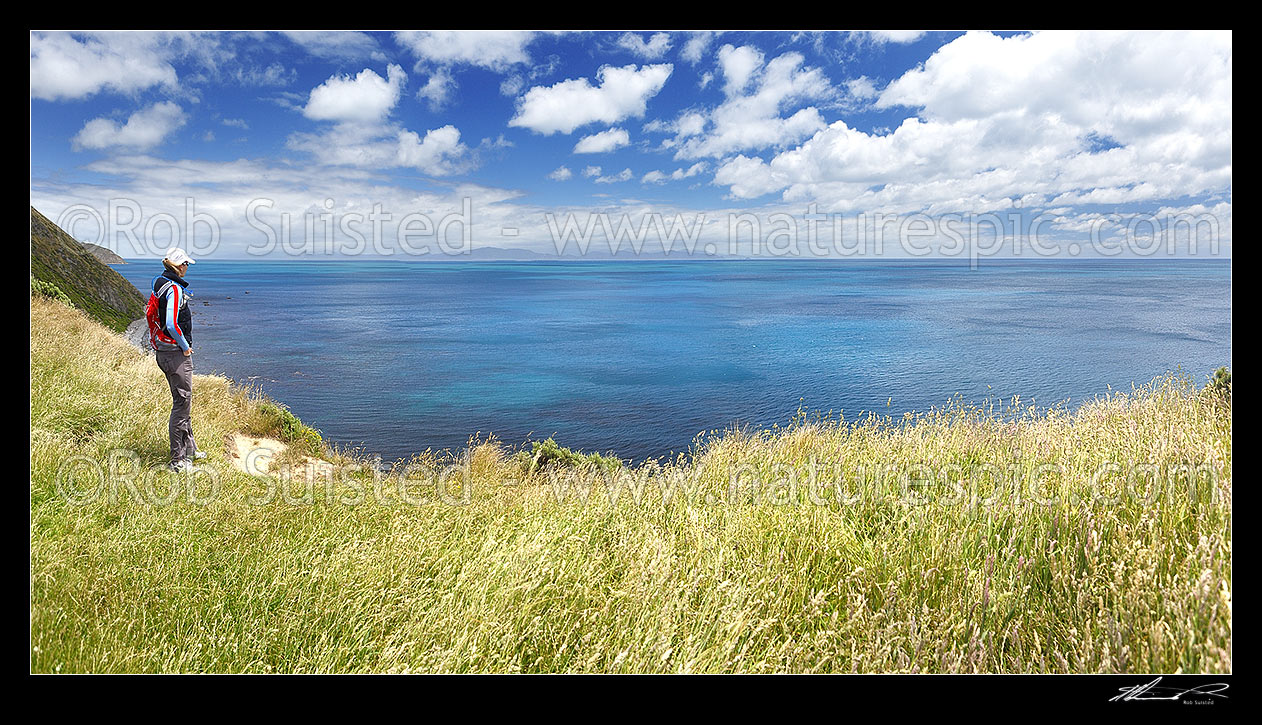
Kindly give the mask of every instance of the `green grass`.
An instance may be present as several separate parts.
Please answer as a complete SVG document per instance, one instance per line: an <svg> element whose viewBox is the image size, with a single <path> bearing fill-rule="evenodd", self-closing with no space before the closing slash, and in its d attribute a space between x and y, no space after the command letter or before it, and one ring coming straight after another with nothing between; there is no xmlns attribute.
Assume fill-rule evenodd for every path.
<svg viewBox="0 0 1262 725"><path fill-rule="evenodd" d="M164 463L169 395L157 366L78 310L32 295L32 317L45 321L31 341L31 670L43 672L1231 672L1231 397L1173 375L1077 409L1036 410L1013 400L982 409L957 404L900 419L830 420L801 416L770 432L729 432L698 439L690 455L637 466L611 465L553 450L545 466L494 441L476 441L450 461L427 451L382 477L350 457L322 451L344 471L331 485L265 481L234 472L217 442L237 430L280 435L287 424L281 409L215 377L195 377L193 425L219 489L200 476L194 502L181 478L161 472L85 503L72 501L92 481L81 475L58 484L58 472L74 454L114 462L122 474ZM1137 471L1127 494L1113 499L1126 478L1104 464ZM1007 485L1041 472L1036 485Z"/></svg>

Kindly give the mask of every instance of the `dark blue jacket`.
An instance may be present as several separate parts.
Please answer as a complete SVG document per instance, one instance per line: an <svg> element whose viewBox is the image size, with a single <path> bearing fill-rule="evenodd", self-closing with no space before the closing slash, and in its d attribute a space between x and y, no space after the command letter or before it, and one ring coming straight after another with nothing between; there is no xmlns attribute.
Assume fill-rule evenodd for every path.
<svg viewBox="0 0 1262 725"><path fill-rule="evenodd" d="M160 327L162 335L152 340L156 350L188 350L192 344L192 328L191 309L188 303L187 282L175 272L169 269L153 279L152 290L158 297ZM169 284L168 288L163 292L163 287Z"/></svg>

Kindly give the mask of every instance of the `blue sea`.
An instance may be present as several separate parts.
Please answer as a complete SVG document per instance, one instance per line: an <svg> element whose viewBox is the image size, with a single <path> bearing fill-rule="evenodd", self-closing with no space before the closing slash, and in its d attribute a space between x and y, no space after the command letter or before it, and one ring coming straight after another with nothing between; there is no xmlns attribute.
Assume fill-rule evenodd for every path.
<svg viewBox="0 0 1262 725"><path fill-rule="evenodd" d="M853 419L868 411L896 415L941 405L955 395L976 403L1018 395L1041 406L1082 402L1180 368L1201 383L1216 367L1231 364L1231 269L1229 260L984 261L977 270L955 261L629 261L581 262L199 261L188 275L193 306L196 373L220 373L263 390L336 443L391 460L430 448L460 450L472 435L493 433L511 446L552 436L564 446L637 460L686 451L697 433L735 426L767 427L788 422L799 409ZM145 292L161 263L136 260L114 268Z"/></svg>

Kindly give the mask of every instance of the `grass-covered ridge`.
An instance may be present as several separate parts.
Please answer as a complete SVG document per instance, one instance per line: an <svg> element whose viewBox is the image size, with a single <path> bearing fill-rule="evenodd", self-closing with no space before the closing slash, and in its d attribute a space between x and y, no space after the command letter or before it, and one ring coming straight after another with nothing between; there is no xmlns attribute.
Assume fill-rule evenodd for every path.
<svg viewBox="0 0 1262 725"><path fill-rule="evenodd" d="M83 245L31 207L30 211L31 237L30 271L33 286L54 287L70 299L75 306L86 311L95 319L117 331L123 331L134 320L143 316L145 299L131 283L101 261Z"/></svg>
<svg viewBox="0 0 1262 725"><path fill-rule="evenodd" d="M129 472L166 461L167 385L154 363L78 310L32 295L32 319L44 321L31 339L31 668L35 671L1223 672L1231 670L1231 395L1171 377L1072 411L982 410L956 406L904 419L841 423L801 418L773 432L730 434L700 442L691 458L626 468L547 448L516 456L494 441L475 443L458 461L417 456L411 482L402 487L325 450L347 473L330 486L285 487L234 473L218 443L234 431L291 435L318 444L284 416L218 377L196 376L192 418L218 493L204 476L192 502L171 473L125 479ZM59 488L57 474L74 455L114 462L126 481L117 495L70 501L87 489L73 476Z"/></svg>

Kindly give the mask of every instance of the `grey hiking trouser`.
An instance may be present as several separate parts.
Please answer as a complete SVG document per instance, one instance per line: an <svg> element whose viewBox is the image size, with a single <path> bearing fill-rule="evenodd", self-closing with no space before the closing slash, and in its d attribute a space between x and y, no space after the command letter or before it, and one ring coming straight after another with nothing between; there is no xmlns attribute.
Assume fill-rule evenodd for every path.
<svg viewBox="0 0 1262 725"><path fill-rule="evenodd" d="M155 351L156 359L160 368L165 374L169 385L172 398L172 409L169 421L169 427L171 462L176 463L183 460L192 460L196 449L191 424L192 370L191 357L185 356L180 349L172 351Z"/></svg>

